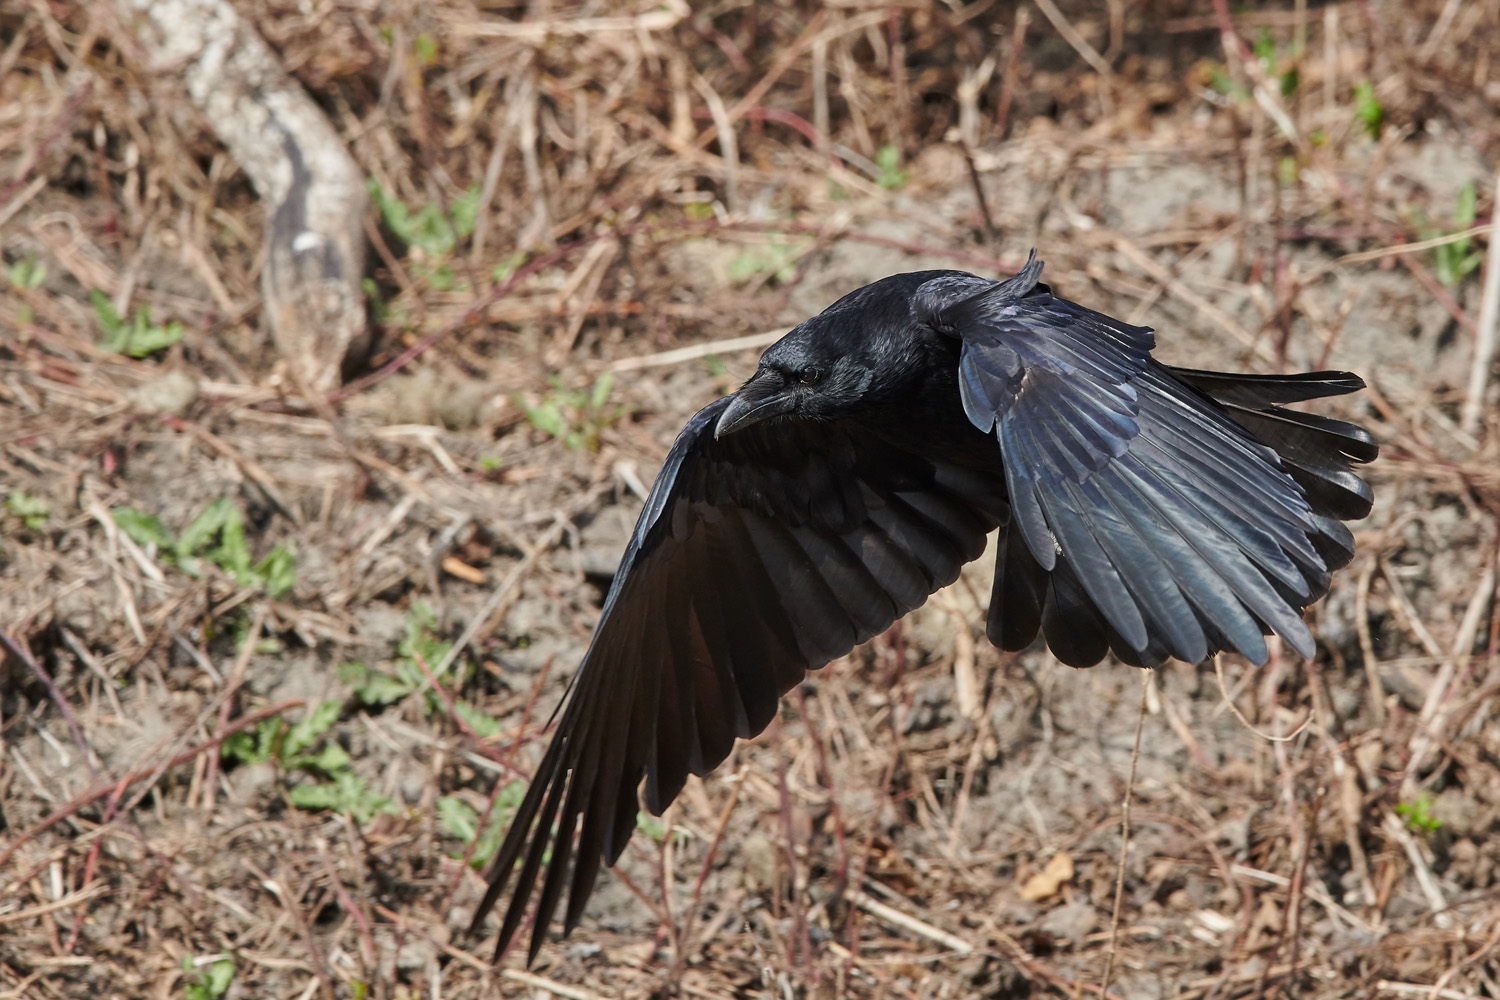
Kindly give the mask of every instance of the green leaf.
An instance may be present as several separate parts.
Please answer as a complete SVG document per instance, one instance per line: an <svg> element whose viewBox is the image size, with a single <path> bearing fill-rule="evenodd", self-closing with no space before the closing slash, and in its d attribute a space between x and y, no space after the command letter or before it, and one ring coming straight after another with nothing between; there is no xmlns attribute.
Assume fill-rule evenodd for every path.
<svg viewBox="0 0 1500 1000"><path fill-rule="evenodd" d="M105 343L106 349L115 350L119 348L108 346L118 338L123 338L126 329L108 295L98 288L90 290L90 299L94 307L96 318L107 339Z"/></svg>
<svg viewBox="0 0 1500 1000"><path fill-rule="evenodd" d="M419 63L423 66L430 66L435 63L437 55L437 43L430 34L420 33L414 40L413 47L414 53Z"/></svg>
<svg viewBox="0 0 1500 1000"><path fill-rule="evenodd" d="M1474 180L1469 180L1460 189L1456 198L1454 220L1456 228L1461 230L1473 227L1477 214L1477 194Z"/></svg>
<svg viewBox="0 0 1500 1000"><path fill-rule="evenodd" d="M336 723L342 711L342 702L331 699L324 701L298 722L294 724L288 732L283 745L283 751L288 757L300 753L310 747Z"/></svg>
<svg viewBox="0 0 1500 1000"><path fill-rule="evenodd" d="M385 673L371 673L367 681L354 692L366 706L376 707L393 703L407 696L414 690L414 686Z"/></svg>
<svg viewBox="0 0 1500 1000"><path fill-rule="evenodd" d="M234 508L228 498L221 498L209 504L188 526L181 534L176 544L175 549L180 561L191 559L209 546L221 531Z"/></svg>
<svg viewBox="0 0 1500 1000"><path fill-rule="evenodd" d="M154 516L141 512L130 506L122 506L113 509L111 513L113 520L117 527L136 543L143 546L153 546L160 552L171 554L175 545L170 533L162 522Z"/></svg>
<svg viewBox="0 0 1500 1000"><path fill-rule="evenodd" d="M223 569L239 584L246 587L263 587L272 598L281 596L295 584L296 562L294 553L286 546L277 546L258 563L252 565L243 518L238 508L227 497L211 502L183 531L172 550L178 562L186 572L195 576L201 573L200 559L205 559Z"/></svg>
<svg viewBox="0 0 1500 1000"><path fill-rule="evenodd" d="M507 821L511 815L523 800L528 790L528 786L520 780L509 783L496 797L495 804L495 811L496 817Z"/></svg>
<svg viewBox="0 0 1500 1000"><path fill-rule="evenodd" d="M469 804L455 796L444 796L437 801L438 814L440 823L449 834L466 845L474 843L479 826L480 814ZM514 805L503 805L501 799L506 797L506 791L497 796L495 814L485 827L470 858L470 865L477 870L485 869L498 849L508 822L508 814L514 811Z"/></svg>
<svg viewBox="0 0 1500 1000"><path fill-rule="evenodd" d="M602 410L607 402L612 390L614 380L613 373L606 370L596 381L591 392L589 406L596 411Z"/></svg>
<svg viewBox="0 0 1500 1000"><path fill-rule="evenodd" d="M236 970L233 961L226 959L220 959L198 971L196 981L185 984L184 993L186 1000L219 1000L227 991L232 982ZM192 957L184 955L184 971L192 972L194 968Z"/></svg>
<svg viewBox="0 0 1500 1000"><path fill-rule="evenodd" d="M122 352L132 358L139 359L144 358L155 352L166 348L182 340L184 333L182 325L174 321L162 326L151 326L149 306L142 306L138 309L129 342Z"/></svg>
<svg viewBox="0 0 1500 1000"><path fill-rule="evenodd" d="M1209 85L1217 92L1236 101L1245 100L1249 95L1248 90L1231 76L1226 67L1220 64L1214 63L1209 66Z"/></svg>
<svg viewBox="0 0 1500 1000"><path fill-rule="evenodd" d="M370 668L361 661L346 661L338 665L336 672L340 682L357 689L366 682L371 673Z"/></svg>
<svg viewBox="0 0 1500 1000"><path fill-rule="evenodd" d="M289 790L288 796L291 803L298 808L309 810L330 810L338 808L341 798L338 786L332 782L299 785Z"/></svg>
<svg viewBox="0 0 1500 1000"><path fill-rule="evenodd" d="M268 596L276 600L294 587L296 578L296 554L287 546L277 545L253 568L252 574L264 587Z"/></svg>
<svg viewBox="0 0 1500 1000"><path fill-rule="evenodd" d="M1483 253L1470 251L1471 237L1467 236L1433 248L1434 270L1437 277L1445 286L1455 286L1480 265L1483 259ZM1476 217L1477 197L1474 182L1468 181L1457 194L1454 213L1455 233L1473 226Z"/></svg>
<svg viewBox="0 0 1500 1000"><path fill-rule="evenodd" d="M561 436L564 432L565 424L560 408L554 401L544 400L533 407L523 407L529 422L537 429L553 437Z"/></svg>
<svg viewBox="0 0 1500 1000"><path fill-rule="evenodd" d="M436 616L430 604L423 600L413 601L404 626L404 636L398 647L398 652L407 657L419 655L425 660L430 668L435 668L438 661L446 657L452 645L434 634L437 623ZM420 670L416 676L421 677Z"/></svg>
<svg viewBox="0 0 1500 1000"><path fill-rule="evenodd" d="M1442 822L1432 814L1432 808L1435 803L1434 799L1428 792L1421 792L1416 800L1398 803L1395 812L1404 819L1411 830L1426 836L1442 828Z"/></svg>
<svg viewBox="0 0 1500 1000"><path fill-rule="evenodd" d="M217 998L225 993L233 979L235 972L235 965L231 960L222 959L209 966L205 983L211 995Z"/></svg>
<svg viewBox="0 0 1500 1000"><path fill-rule="evenodd" d="M454 700L454 712L479 738L487 738L497 735L501 728L499 722L463 700Z"/></svg>
<svg viewBox="0 0 1500 1000"><path fill-rule="evenodd" d="M359 823L367 823L379 812L395 813L397 809L389 800L370 789L366 781L346 766L332 776L332 781L297 786L289 790L289 799L296 807L311 810L331 810L352 815Z"/></svg>
<svg viewBox="0 0 1500 1000"><path fill-rule="evenodd" d="M1367 79L1357 84L1354 91L1354 116L1372 140L1380 139L1385 114L1383 106L1375 95L1372 83Z"/></svg>
<svg viewBox="0 0 1500 1000"><path fill-rule="evenodd" d="M23 291L33 290L44 282L48 273L46 266L40 262L35 254L30 254L9 266L5 271L11 286Z"/></svg>
<svg viewBox="0 0 1500 1000"><path fill-rule="evenodd" d="M102 349L139 359L179 342L184 335L181 323L171 322L163 326L153 325L149 306L140 306L128 323L120 317L108 297L102 290L92 289L90 296L103 337L98 344Z"/></svg>
<svg viewBox="0 0 1500 1000"><path fill-rule="evenodd" d="M45 527L49 509L45 502L37 498L31 497L18 489L8 494L5 504L6 511L21 518L28 529L38 531Z"/></svg>
<svg viewBox="0 0 1500 1000"><path fill-rule="evenodd" d="M527 256L525 252L518 251L505 258L492 269L491 276L496 283L502 283L511 277L525 262Z"/></svg>
<svg viewBox="0 0 1500 1000"><path fill-rule="evenodd" d="M238 509L230 504L220 534L220 544L209 553L208 558L231 574L241 585L252 586L257 583L251 571L249 550L245 536L243 518Z"/></svg>
<svg viewBox="0 0 1500 1000"><path fill-rule="evenodd" d="M466 844L473 842L478 830L479 813L465 801L455 796L442 796L436 802L439 821L445 831L455 838Z"/></svg>
<svg viewBox="0 0 1500 1000"><path fill-rule="evenodd" d="M888 144L882 147L876 154L876 164L880 172L876 179L877 185L888 190L896 189L905 185L909 179L909 174L901 169L901 152L896 146Z"/></svg>
<svg viewBox="0 0 1500 1000"><path fill-rule="evenodd" d="M278 738L285 723L280 717L272 717L260 721L253 730L242 730L227 737L222 744L222 755L246 764L257 764L269 762L275 755Z"/></svg>
<svg viewBox="0 0 1500 1000"><path fill-rule="evenodd" d="M1253 48L1254 55L1267 73L1274 72L1277 57L1275 40L1268 29L1262 28L1254 43Z"/></svg>
<svg viewBox="0 0 1500 1000"><path fill-rule="evenodd" d="M287 769L300 769L320 772L334 778L341 772L351 767L353 758L337 743L330 741L314 754L300 754L286 758Z"/></svg>
<svg viewBox="0 0 1500 1000"><path fill-rule="evenodd" d="M480 206L480 197L481 191L478 185L472 185L453 200L450 206L453 226L459 239L466 238L474 232Z"/></svg>

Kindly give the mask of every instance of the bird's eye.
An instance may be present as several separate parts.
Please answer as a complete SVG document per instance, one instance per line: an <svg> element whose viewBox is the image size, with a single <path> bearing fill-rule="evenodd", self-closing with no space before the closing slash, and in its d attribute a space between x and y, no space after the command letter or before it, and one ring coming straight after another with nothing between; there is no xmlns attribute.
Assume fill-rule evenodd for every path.
<svg viewBox="0 0 1500 1000"><path fill-rule="evenodd" d="M802 369L798 374L798 379L800 384L809 386L818 384L823 379L823 373L820 369L814 368Z"/></svg>

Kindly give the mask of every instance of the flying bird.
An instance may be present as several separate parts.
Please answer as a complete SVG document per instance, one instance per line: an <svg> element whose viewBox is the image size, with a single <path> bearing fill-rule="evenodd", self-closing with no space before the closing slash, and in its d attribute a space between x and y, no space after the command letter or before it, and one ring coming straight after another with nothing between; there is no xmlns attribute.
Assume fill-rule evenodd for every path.
<svg viewBox="0 0 1500 1000"><path fill-rule="evenodd" d="M494 862L471 930L477 932L521 865L498 936L497 961L515 935L540 879L528 960L534 960L565 893L564 934L577 925L602 864L614 865L635 828L640 805L659 816L692 774L705 775L774 718L779 697L820 667L888 628L985 552L987 533L1000 529L986 634L1002 650L1022 650L1041 636L1058 660L1077 667L1093 666L1109 652L1128 664L1152 668L1172 657L1194 664L1227 650L1263 665L1271 632L1304 658L1316 652L1301 611L1328 591L1331 573L1352 560L1354 540L1343 522L1368 515L1372 491L1350 467L1376 458L1376 440L1356 424L1288 409L1283 404L1358 391L1365 383L1346 371L1258 377L1178 368L1153 361L1154 334L1060 298L1044 283L1034 250L1024 269L1006 281L941 270L893 275L852 292L769 347L748 382L691 417L665 459L618 569L590 645L558 711L556 729Z"/></svg>

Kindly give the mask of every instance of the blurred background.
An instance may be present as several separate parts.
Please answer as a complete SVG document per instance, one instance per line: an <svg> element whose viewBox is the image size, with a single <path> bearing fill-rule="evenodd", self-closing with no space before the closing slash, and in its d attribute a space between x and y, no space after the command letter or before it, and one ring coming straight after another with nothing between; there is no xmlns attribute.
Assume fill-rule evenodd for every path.
<svg viewBox="0 0 1500 1000"><path fill-rule="evenodd" d="M1080 997L1401 997L1500 997L1500 663L1495 581L1500 511L1500 415L1491 370L1497 302L1485 285L1500 151L1500 4L1492 0L1230 4L1225 0L555 3L251 0L151 4L0 1L0 997ZM1346 367L1371 385L1323 411L1367 424L1383 442L1359 555L1311 614L1318 658L1072 671L1041 649L1002 655L983 639L987 564L787 697L780 719L659 818L645 815L616 875L603 876L581 928L527 969L462 936L495 848L587 638L645 492L684 419L752 373L759 348L849 290L886 274L941 266L1003 276L1036 247L1059 294L1158 331L1159 359L1188 366L1268 372ZM269 332L281 176L349 163L354 302L350 345L315 324ZM234 45L206 60L172 41L212 9L254 31L278 77L239 79ZM281 85L304 96L327 145L299 149L242 112ZM1120 815L1134 768L1128 851ZM218 87L253 98L224 109Z"/></svg>

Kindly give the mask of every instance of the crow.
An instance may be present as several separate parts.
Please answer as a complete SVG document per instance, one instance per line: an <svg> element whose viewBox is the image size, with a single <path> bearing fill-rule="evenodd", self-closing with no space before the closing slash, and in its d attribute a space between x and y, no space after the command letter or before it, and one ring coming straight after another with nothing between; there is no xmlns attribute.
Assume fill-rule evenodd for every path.
<svg viewBox="0 0 1500 1000"><path fill-rule="evenodd" d="M988 532L999 531L986 634L1001 650L1022 651L1040 636L1063 664L1090 667L1110 652L1127 664L1154 668L1172 656L1192 664L1229 650L1263 665L1271 632L1302 657L1313 657L1316 644L1300 613L1329 590L1330 574L1353 559L1354 539L1342 522L1368 515L1373 494L1350 467L1376 458L1376 439L1356 424L1288 409L1283 404L1358 391L1364 381L1346 371L1254 377L1170 367L1153 360L1154 334L1053 295L1033 251L1024 269L1006 281L942 270L894 275L854 291L768 348L748 382L691 417L666 458L618 568L589 647L556 713L556 730L496 857L470 932L477 933L521 862L494 953L497 962L518 930L538 879L542 879L527 958L534 961L566 888L565 935L577 924L602 864L615 864L645 808L658 816L694 774L704 776L772 721L780 697L816 669L887 629L985 551Z"/></svg>

